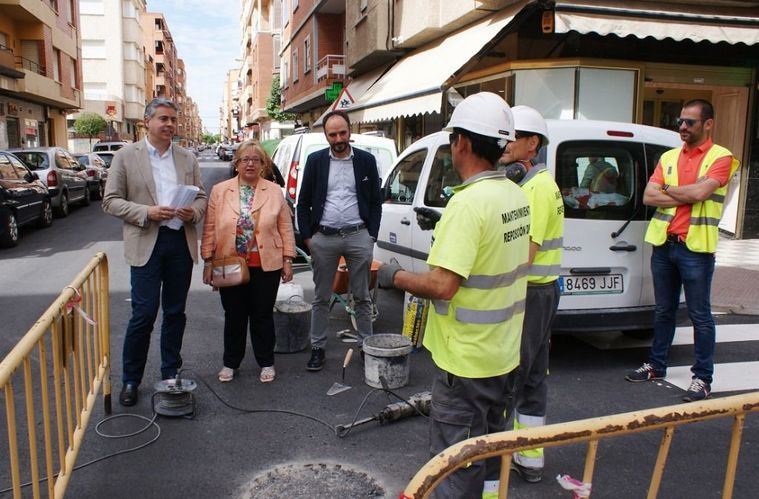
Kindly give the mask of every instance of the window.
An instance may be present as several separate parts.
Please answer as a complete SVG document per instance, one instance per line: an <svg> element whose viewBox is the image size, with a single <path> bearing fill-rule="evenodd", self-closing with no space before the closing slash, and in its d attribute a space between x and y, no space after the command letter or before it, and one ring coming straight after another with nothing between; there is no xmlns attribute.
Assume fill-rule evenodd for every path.
<svg viewBox="0 0 759 499"><path fill-rule="evenodd" d="M71 165L63 150L57 149L54 154L55 154L55 163L58 168L70 170L71 169Z"/></svg>
<svg viewBox="0 0 759 499"><path fill-rule="evenodd" d="M14 169L10 162L9 157L3 154L0 154L0 178L9 180L18 178Z"/></svg>
<svg viewBox="0 0 759 499"><path fill-rule="evenodd" d="M293 11L294 13L297 9L299 5L299 0L292 0L293 7Z"/></svg>
<svg viewBox="0 0 759 499"><path fill-rule="evenodd" d="M105 40L87 40L83 39L81 43L82 43L82 59L106 59Z"/></svg>
<svg viewBox="0 0 759 499"><path fill-rule="evenodd" d="M8 156L8 160L10 160L11 164L16 172L17 176L21 179L25 179L29 173L28 169L24 166L22 162L12 156Z"/></svg>
<svg viewBox="0 0 759 499"><path fill-rule="evenodd" d="M289 22L289 18L290 8L289 0L282 0L282 27L286 26Z"/></svg>
<svg viewBox="0 0 759 499"><path fill-rule="evenodd" d="M633 122L634 98L636 92L636 72L632 70L616 70L589 68L580 68L579 73L576 118L580 119L603 120L625 122Z"/></svg>
<svg viewBox="0 0 759 499"><path fill-rule="evenodd" d="M573 119L575 102L575 74L576 68L554 68L549 69L519 70L515 72L515 93L514 100L515 104L531 106L537 110L547 119Z"/></svg>
<svg viewBox="0 0 759 499"><path fill-rule="evenodd" d="M66 15L66 19L68 23L73 25L74 23L75 15L74 17L75 7L75 3L77 3L73 0L69 0L68 3L68 7Z"/></svg>
<svg viewBox="0 0 759 499"><path fill-rule="evenodd" d="M425 193L424 204L431 207L445 207L451 194L451 188L461 183L460 178L453 168L450 149L450 145L443 145L437 151L432 165Z"/></svg>
<svg viewBox="0 0 759 499"><path fill-rule="evenodd" d="M397 204L412 204L421 173L428 150L425 149L416 151L401 159L394 171L390 174L386 183L386 192L387 196L385 200Z"/></svg>
<svg viewBox="0 0 759 499"><path fill-rule="evenodd" d="M281 59L279 53L281 49L281 40L280 35L273 35L273 62L275 71L280 68L280 63Z"/></svg>
<svg viewBox="0 0 759 499"><path fill-rule="evenodd" d="M305 38L304 42L303 63L303 71L304 75L310 71L311 67L310 63L311 61L311 39L310 35Z"/></svg>
<svg viewBox="0 0 759 499"><path fill-rule="evenodd" d="M61 82L61 71L60 73L61 57L60 50L53 48L53 79L58 82Z"/></svg>
<svg viewBox="0 0 759 499"><path fill-rule="evenodd" d="M556 155L556 180L563 195L566 218L585 218L615 220L625 220L635 215L636 208L642 201L642 189L635 186L642 186L642 179L645 174L645 161L642 145L637 143L609 141L568 141L559 145Z"/></svg>
<svg viewBox="0 0 759 499"><path fill-rule="evenodd" d="M298 49L296 46L293 50L292 57L293 79L292 77L293 82L297 82L299 77L299 68L298 64L299 60L298 55Z"/></svg>
<svg viewBox="0 0 759 499"><path fill-rule="evenodd" d="M9 46L8 41L8 37L6 33L0 32L0 48L8 48Z"/></svg>
<svg viewBox="0 0 759 499"><path fill-rule="evenodd" d="M79 0L80 15L104 15L104 0Z"/></svg>
<svg viewBox="0 0 759 499"><path fill-rule="evenodd" d="M70 78L70 84L72 88L78 88L77 85L77 67L76 60L73 58L69 58L70 64L70 72L69 70Z"/></svg>
<svg viewBox="0 0 759 499"><path fill-rule="evenodd" d="M289 78L289 65L287 61L282 62L281 71L281 88L286 88L288 84Z"/></svg>

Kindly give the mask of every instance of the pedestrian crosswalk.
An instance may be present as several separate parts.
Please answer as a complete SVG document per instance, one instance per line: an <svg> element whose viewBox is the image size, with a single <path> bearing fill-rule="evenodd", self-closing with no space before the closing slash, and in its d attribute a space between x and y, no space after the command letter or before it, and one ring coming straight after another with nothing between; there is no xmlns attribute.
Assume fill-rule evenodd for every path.
<svg viewBox="0 0 759 499"><path fill-rule="evenodd" d="M719 356L719 345L740 342L747 342L747 361L735 362L715 363L714 379L712 385L712 393L729 392L747 390L759 390L759 361L753 361L758 356L750 354L759 352L759 324L722 324L716 326L717 355ZM650 345L650 340L643 340L631 338L620 333L595 333L579 334L575 337L600 350L619 350L637 348L647 349ZM692 375L690 365L676 366L670 365L667 370L667 376L663 382L686 391L690 384ZM685 346L693 344L693 327L677 327L672 346Z"/></svg>

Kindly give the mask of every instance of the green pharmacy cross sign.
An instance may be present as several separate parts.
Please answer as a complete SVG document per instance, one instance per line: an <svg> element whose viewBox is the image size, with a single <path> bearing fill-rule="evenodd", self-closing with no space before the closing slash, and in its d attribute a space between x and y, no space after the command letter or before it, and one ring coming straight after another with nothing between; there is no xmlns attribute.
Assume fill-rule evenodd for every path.
<svg viewBox="0 0 759 499"><path fill-rule="evenodd" d="M331 87L325 90L325 99L329 102L334 102L338 98L343 87L343 84L339 82L334 82Z"/></svg>

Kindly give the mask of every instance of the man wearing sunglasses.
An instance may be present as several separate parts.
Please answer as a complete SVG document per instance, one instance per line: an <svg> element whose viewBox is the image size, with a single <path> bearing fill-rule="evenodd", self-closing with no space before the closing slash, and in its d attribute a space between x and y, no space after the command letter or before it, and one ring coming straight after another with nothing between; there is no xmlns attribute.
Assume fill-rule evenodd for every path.
<svg viewBox="0 0 759 499"><path fill-rule="evenodd" d="M683 145L663 154L644 192L644 204L657 207L646 233L645 240L654 246L651 261L656 305L654 321L654 336L648 360L639 368L625 375L628 381L637 382L665 378L667 359L675 331L675 322L681 287L684 289L688 313L694 329L695 361L691 369L693 374L692 381L683 399L689 402L709 398L711 391L715 342L715 328L710 305L711 282L714 270L718 228L727 192L727 183L740 165L729 150L712 142L711 135L714 124L714 109L708 101L697 99L685 103L677 122Z"/></svg>
<svg viewBox="0 0 759 499"><path fill-rule="evenodd" d="M445 130L451 132L450 137L452 163L461 180L434 230L433 243L427 262L432 270L424 273L414 273L402 270L396 262L381 266L377 278L383 287L396 287L432 301L424 338L424 346L430 351L436 367L433 381L430 421L430 453L434 455L463 439L505 430L504 412L512 396L515 372L519 364L519 348L524 313L529 251L530 210L527 198L520 188L494 167L507 143L514 140L514 123L511 109L503 99L494 93L481 92L469 96L457 105ZM437 488L435 497L473 497L482 495L486 466L481 460L453 473Z"/></svg>

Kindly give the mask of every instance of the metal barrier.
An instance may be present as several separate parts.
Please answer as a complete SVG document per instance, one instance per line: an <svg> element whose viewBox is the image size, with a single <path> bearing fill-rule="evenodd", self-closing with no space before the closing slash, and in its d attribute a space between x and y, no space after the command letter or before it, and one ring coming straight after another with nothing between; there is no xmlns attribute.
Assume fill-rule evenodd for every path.
<svg viewBox="0 0 759 499"><path fill-rule="evenodd" d="M401 499L427 498L446 476L472 462L500 456L501 461L498 497L502 499L507 497L510 466L512 454L524 450L542 447L554 447L582 442L588 442L583 479L586 484L592 482L599 439L664 429L647 496L650 499L657 497L675 428L680 425L730 417L734 419L722 495L723 499L732 497L744 420L747 413L759 411L759 391L746 394L601 417L498 433L468 439L450 447L427 462L410 481L401 495Z"/></svg>
<svg viewBox="0 0 759 499"><path fill-rule="evenodd" d="M70 479L98 391L103 388L105 413L111 413L109 302L109 281L107 257L99 252L56 299L48 309L0 363L0 388L5 406L6 432L7 443L10 480L14 498L21 498L22 477L30 482L34 498L40 497L40 487L45 481L48 497L62 497ZM14 379L23 377L24 392L14 393ZM17 403L25 408L25 418L17 415ZM38 364L39 374L36 384L32 364ZM40 476L41 461L46 476ZM42 436L38 435L38 426L42 427ZM0 479L0 488L7 487Z"/></svg>

